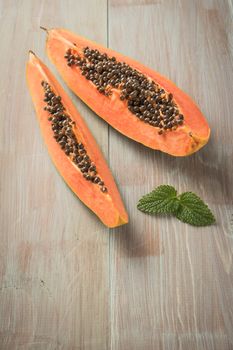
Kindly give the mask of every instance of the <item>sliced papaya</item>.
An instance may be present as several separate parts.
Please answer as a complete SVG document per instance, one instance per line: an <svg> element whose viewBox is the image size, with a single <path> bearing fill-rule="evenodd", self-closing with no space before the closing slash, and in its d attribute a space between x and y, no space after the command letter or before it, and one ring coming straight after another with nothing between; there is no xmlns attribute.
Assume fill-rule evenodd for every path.
<svg viewBox="0 0 233 350"><path fill-rule="evenodd" d="M96 142L90 131L84 121L66 93L49 70L37 56L32 52L30 52L26 75L29 88L36 111L43 136L51 157L61 175L72 190L100 219L107 227L115 227L124 224L128 222L128 217L112 175Z"/></svg>
<svg viewBox="0 0 233 350"><path fill-rule="evenodd" d="M181 90L172 82L157 72L132 59L103 46L63 29L52 29L47 31L47 54L73 92L79 96L93 111L121 133L151 148L156 149L175 156L185 156L194 153L207 143L210 135L210 129L206 120L197 106L188 95Z"/></svg>

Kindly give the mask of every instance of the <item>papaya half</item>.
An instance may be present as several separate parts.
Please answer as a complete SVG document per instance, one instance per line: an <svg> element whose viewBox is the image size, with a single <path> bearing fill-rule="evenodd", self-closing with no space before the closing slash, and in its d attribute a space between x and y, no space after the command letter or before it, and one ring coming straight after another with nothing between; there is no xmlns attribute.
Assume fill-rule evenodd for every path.
<svg viewBox="0 0 233 350"><path fill-rule="evenodd" d="M95 213L106 226L111 227L115 227L124 224L128 222L128 217L112 175L96 142L90 131L84 121L66 93L47 67L43 63L34 53L30 51L26 71L27 81L43 136L52 160L60 173L73 192L79 197L81 201Z"/></svg>
<svg viewBox="0 0 233 350"><path fill-rule="evenodd" d="M200 110L190 97L169 80L155 71L128 57L80 36L74 34L64 29L54 29L48 30L42 27L47 31L47 40L46 49L48 56L72 91L82 99L95 113L101 117L113 127L126 136L153 149L159 150L174 156L187 156L197 151L208 142L210 134L210 129L206 120Z"/></svg>

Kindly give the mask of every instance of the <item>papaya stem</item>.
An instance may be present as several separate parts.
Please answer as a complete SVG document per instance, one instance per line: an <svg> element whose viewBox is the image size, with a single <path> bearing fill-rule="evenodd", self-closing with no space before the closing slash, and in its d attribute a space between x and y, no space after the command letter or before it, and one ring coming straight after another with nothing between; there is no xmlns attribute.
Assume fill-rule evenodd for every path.
<svg viewBox="0 0 233 350"><path fill-rule="evenodd" d="M37 55L31 50L29 50L29 53L34 55L35 56Z"/></svg>
<svg viewBox="0 0 233 350"><path fill-rule="evenodd" d="M45 31L46 31L47 34L49 34L49 30L46 28L42 26L40 26L41 29Z"/></svg>

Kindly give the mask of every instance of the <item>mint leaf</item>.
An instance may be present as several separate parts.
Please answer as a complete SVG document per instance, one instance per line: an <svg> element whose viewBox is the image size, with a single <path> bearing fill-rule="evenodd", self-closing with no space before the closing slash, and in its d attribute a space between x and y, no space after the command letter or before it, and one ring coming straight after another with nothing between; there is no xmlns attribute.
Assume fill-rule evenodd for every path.
<svg viewBox="0 0 233 350"><path fill-rule="evenodd" d="M185 192L178 197L180 205L176 213L175 214L176 217L183 222L190 224L194 226L206 226L215 223L215 219L214 216L206 204L195 194L191 192Z"/></svg>
<svg viewBox="0 0 233 350"><path fill-rule="evenodd" d="M140 211L151 214L157 214L172 213L177 211L179 203L178 202L177 196L177 192L174 187L167 185L161 185L154 190L150 193L142 197L139 201L137 207Z"/></svg>
<svg viewBox="0 0 233 350"><path fill-rule="evenodd" d="M177 192L174 187L167 185L161 185L154 190L150 193L142 197L137 204L137 208L141 211L145 213L154 214L172 214L177 217L181 221L189 224L195 226L205 226L210 225L216 222L214 216L206 204L195 194L191 192L186 192L178 196L177 197Z"/></svg>

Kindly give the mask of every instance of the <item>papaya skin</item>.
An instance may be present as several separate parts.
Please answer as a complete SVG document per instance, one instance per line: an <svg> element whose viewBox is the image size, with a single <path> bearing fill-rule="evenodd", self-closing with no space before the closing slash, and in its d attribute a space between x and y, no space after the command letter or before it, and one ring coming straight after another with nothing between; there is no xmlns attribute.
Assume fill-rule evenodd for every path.
<svg viewBox="0 0 233 350"><path fill-rule="evenodd" d="M174 156L187 156L197 151L201 148L208 142L210 135L210 129L206 120L200 110L190 97L180 89L171 81L153 70L132 59L112 50L61 28L56 29L46 30L47 34L46 51L48 56L59 72L71 90L78 96L99 116L124 135L150 148L164 152ZM110 56L115 56L118 62L125 62L135 69L152 79L168 92L172 93L175 101L184 117L184 124L172 132L168 131L162 135L158 135L159 128L154 127L139 120L130 112L126 106L126 102L119 99L119 91L113 88L113 94L109 97L104 96L98 92L95 86L82 75L78 67L68 67L64 55L67 49L71 48L79 52L86 46L98 50L102 53L106 53Z"/></svg>
<svg viewBox="0 0 233 350"><path fill-rule="evenodd" d="M87 207L92 210L107 227L113 228L128 223L128 216L115 183L112 175L95 140L84 121L63 89L49 70L37 56L30 50L29 57L26 69L26 76L29 89L34 105L42 134L50 155L57 169L68 185L72 190ZM84 178L81 172L75 164L65 154L53 137L53 133L48 118L48 112L44 110L44 92L40 82L44 80L49 83L53 91L62 98L62 102L77 127L76 126L74 131L79 140L84 144L88 154L95 164L98 170L99 175L103 180L108 190L106 193L101 192L99 186L88 181Z"/></svg>

